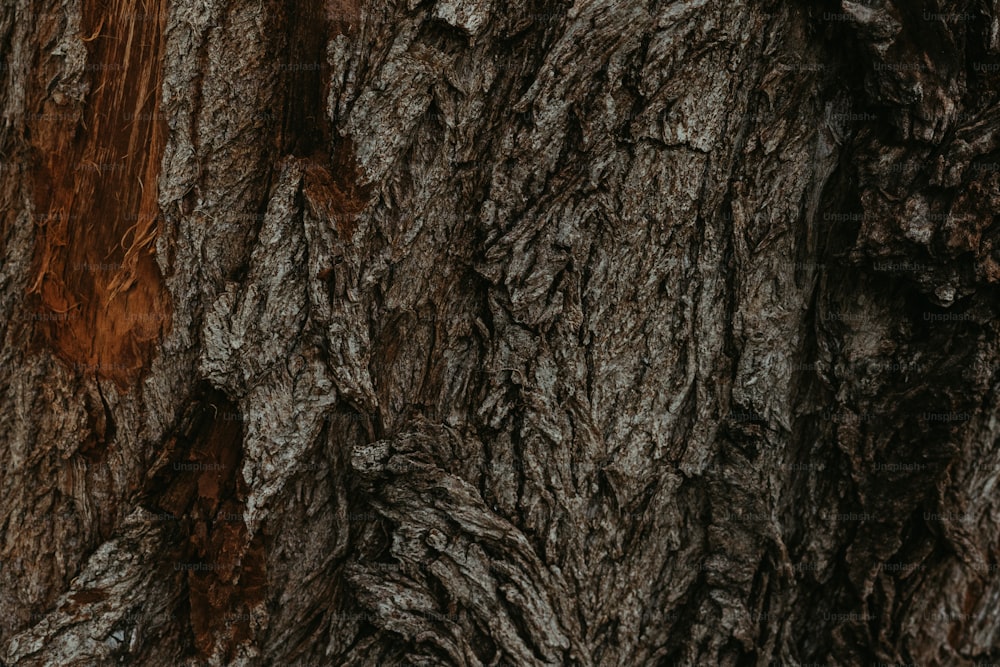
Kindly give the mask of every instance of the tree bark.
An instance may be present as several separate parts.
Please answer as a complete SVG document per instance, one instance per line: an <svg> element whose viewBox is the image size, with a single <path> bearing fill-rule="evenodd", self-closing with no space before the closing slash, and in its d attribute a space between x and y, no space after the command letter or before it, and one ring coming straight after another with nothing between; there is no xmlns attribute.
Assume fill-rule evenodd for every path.
<svg viewBox="0 0 1000 667"><path fill-rule="evenodd" d="M366 3L356 0L8 0L0 10L0 246L0 457L0 665L704 665L867 664L972 665L1000 661L998 558L997 283L1000 278L1000 100L1000 12L995 2L880 2L448 0Z"/></svg>

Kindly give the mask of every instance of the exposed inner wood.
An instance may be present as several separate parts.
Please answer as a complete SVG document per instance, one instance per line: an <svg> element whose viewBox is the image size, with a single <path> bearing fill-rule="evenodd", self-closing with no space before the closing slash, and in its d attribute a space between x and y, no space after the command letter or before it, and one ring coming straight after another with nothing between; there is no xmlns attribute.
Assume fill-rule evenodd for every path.
<svg viewBox="0 0 1000 667"><path fill-rule="evenodd" d="M235 405L220 392L208 388L191 408L187 429L168 440L166 454L167 462L149 481L143 493L143 504L153 511L177 517L180 528L167 560L186 590L187 609L177 613L189 621L194 649L204 659L220 649L231 659L235 648L253 637L252 627L260 617L259 606L264 598L266 583L264 536L261 532L249 540L245 520L245 500L247 491L242 474L243 457L242 416Z"/></svg>
<svg viewBox="0 0 1000 667"><path fill-rule="evenodd" d="M354 232L352 218L365 208L371 189L364 184L356 162L355 146L349 137L341 137L328 117L327 98L329 94L330 68L326 61L326 45L330 37L349 31L352 21L361 16L359 4L353 0L313 0L306 2L290 2L287 8L287 62L278 63L278 73L284 80L284 106L278 143L281 154L296 156L304 161L303 195L316 214L330 220L344 239Z"/></svg>
<svg viewBox="0 0 1000 667"><path fill-rule="evenodd" d="M46 81L40 73L32 83L36 114L29 116L28 131L35 160L34 197L37 231L32 280L29 287L38 315L34 342L51 348L59 357L79 370L112 379L124 386L134 381L153 353L155 343L170 323L171 305L152 253L158 220L157 180L165 139L165 123L160 115L161 45L167 0L84 0L82 33L87 49L87 69L90 91L78 122L68 121L65 107L46 95Z"/></svg>

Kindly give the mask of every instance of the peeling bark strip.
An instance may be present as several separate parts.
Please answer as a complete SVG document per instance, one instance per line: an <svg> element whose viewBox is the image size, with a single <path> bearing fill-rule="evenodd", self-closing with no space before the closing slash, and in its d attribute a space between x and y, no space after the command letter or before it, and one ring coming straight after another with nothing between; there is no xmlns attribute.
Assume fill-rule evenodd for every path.
<svg viewBox="0 0 1000 667"><path fill-rule="evenodd" d="M34 204L38 229L29 294L33 296L40 314L35 327L36 341L52 348L60 358L75 368L114 380L122 386L134 381L155 352L155 344L169 324L172 309L152 252L158 224L157 181L165 140L165 123L160 114L161 38L165 20L166 0L83 0L80 38L86 46L86 61L77 73L90 88L81 109L58 93L50 96L45 64L49 46L42 40L30 97L27 130L35 161ZM39 16L41 34L57 30L67 16L56 12Z"/></svg>

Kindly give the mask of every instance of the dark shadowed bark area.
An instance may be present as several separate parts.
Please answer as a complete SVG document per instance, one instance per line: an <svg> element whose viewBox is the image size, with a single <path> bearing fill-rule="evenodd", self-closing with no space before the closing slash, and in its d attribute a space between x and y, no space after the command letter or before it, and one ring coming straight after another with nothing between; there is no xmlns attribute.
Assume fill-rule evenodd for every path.
<svg viewBox="0 0 1000 667"><path fill-rule="evenodd" d="M998 336L1000 238L1000 6L994 1L560 0L3 0L0 20L0 665L462 665L972 665L1000 663Z"/></svg>

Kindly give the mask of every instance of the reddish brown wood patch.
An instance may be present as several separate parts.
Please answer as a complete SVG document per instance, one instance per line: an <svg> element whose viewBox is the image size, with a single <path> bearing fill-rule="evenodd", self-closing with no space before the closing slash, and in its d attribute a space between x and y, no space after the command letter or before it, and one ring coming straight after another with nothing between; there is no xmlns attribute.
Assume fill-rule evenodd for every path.
<svg viewBox="0 0 1000 667"><path fill-rule="evenodd" d="M361 18L361 5L360 0L327 0L326 7L326 16L331 26L332 35L346 34L351 32L360 24Z"/></svg>
<svg viewBox="0 0 1000 667"><path fill-rule="evenodd" d="M303 159L303 194L314 215L329 219L343 238L350 238L355 228L355 216L366 207L370 196L370 188L362 184L362 180L355 158L354 148L350 139L342 139L334 148L332 160L326 160L319 155Z"/></svg>
<svg viewBox="0 0 1000 667"><path fill-rule="evenodd" d="M188 618L193 647L202 661L217 653L233 660L240 645L254 640L254 626L264 621L256 615L266 596L266 554L264 536L259 532L250 539L246 523L246 499L249 493L242 475L243 459L243 417L236 406L220 392L208 389L192 409L189 427L167 440L165 453L169 460L147 483L143 503L153 511L175 517L181 522L174 547L166 556L174 573L187 588Z"/></svg>
<svg viewBox="0 0 1000 667"><path fill-rule="evenodd" d="M242 420L226 421L224 416L216 413L207 429L190 450L190 458L203 468L195 473L194 499L186 514L194 521L189 543L196 562L206 565L205 569L191 569L188 573L190 619L195 645L202 657L211 656L218 644L224 649L227 659L233 659L238 645L252 640L251 620L259 603L264 599L266 582L266 561L262 535L257 534L248 547L244 500L247 492L242 478ZM216 404L225 415L239 416L236 406L220 397Z"/></svg>
<svg viewBox="0 0 1000 667"><path fill-rule="evenodd" d="M46 346L75 368L115 380L121 387L133 382L150 360L161 333L170 325L171 305L152 252L158 221L157 180L166 134L160 111L161 59L166 0L85 0L83 4L83 35L88 57L85 73L91 89L82 110L75 110L48 95L52 67L47 51L40 51L31 93L33 105L26 124L35 162L34 197L37 230L29 293L35 315L34 343Z"/></svg>

